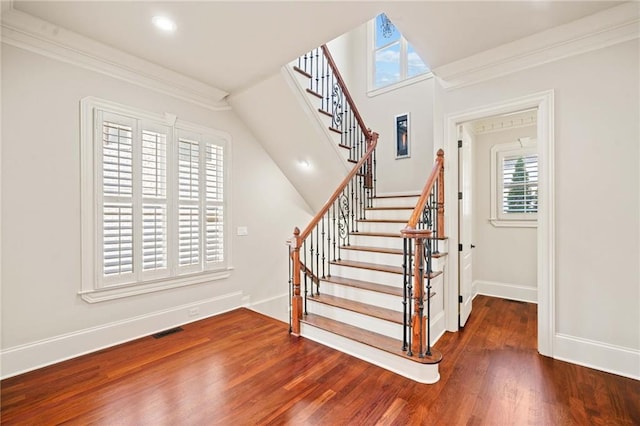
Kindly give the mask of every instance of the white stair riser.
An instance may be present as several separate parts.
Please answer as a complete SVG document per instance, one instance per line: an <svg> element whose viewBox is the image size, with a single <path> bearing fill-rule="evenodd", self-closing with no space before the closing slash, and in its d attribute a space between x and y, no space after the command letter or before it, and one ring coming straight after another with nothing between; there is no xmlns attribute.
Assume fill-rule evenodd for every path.
<svg viewBox="0 0 640 426"><path fill-rule="evenodd" d="M352 325L359 328L371 331L397 339L402 340L402 325L366 315L336 307L316 302L310 299L308 301L308 312L338 321Z"/></svg>
<svg viewBox="0 0 640 426"><path fill-rule="evenodd" d="M341 259L385 265L401 266L403 261L403 256L398 254L391 254L375 252L341 249Z"/></svg>
<svg viewBox="0 0 640 426"><path fill-rule="evenodd" d="M406 226L406 222L400 223L395 223L373 222L358 222L357 226L358 232L376 232L395 233L399 233Z"/></svg>
<svg viewBox="0 0 640 426"><path fill-rule="evenodd" d="M351 267L336 265L331 265L331 275L336 276L366 281L398 287L402 287L402 274L397 274Z"/></svg>
<svg viewBox="0 0 640 426"><path fill-rule="evenodd" d="M382 293L374 292L366 290L337 284L329 282L321 282L320 287L321 294L330 295L381 307L401 312L403 308L402 301L402 297Z"/></svg>
<svg viewBox="0 0 640 426"><path fill-rule="evenodd" d="M408 221L411 215L412 211L407 209L399 210L382 210L368 209L365 213L366 219L390 219Z"/></svg>
<svg viewBox="0 0 640 426"><path fill-rule="evenodd" d="M402 207L406 206L415 207L419 198L418 196L414 197L404 197L382 198L375 198L373 201L374 207L391 207L402 206Z"/></svg>
<svg viewBox="0 0 640 426"><path fill-rule="evenodd" d="M359 235L354 233L349 236L349 243L353 246L364 246L386 248L403 249L403 237L384 237L364 235ZM448 252L447 240L438 240L437 247L439 252ZM436 245L434 240L432 240L432 251L435 251Z"/></svg>
<svg viewBox="0 0 640 426"><path fill-rule="evenodd" d="M363 235L359 235L354 233L349 236L350 245L375 247L386 248L403 249L403 238L399 237L383 237Z"/></svg>

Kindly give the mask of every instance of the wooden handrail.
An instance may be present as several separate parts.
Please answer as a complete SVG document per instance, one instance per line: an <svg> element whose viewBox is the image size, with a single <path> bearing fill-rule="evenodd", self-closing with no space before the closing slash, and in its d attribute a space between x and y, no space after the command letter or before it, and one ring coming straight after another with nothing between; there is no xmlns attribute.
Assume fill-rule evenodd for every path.
<svg viewBox="0 0 640 426"><path fill-rule="evenodd" d="M378 138L378 134L374 132L370 132L371 136L371 140L368 143L367 150L350 172L344 179L318 213L314 217L309 224L297 238L296 244L301 244L313 230L325 214L333 204L340 194L351 180L362 167L365 163L372 155L377 145Z"/></svg>
<svg viewBox="0 0 640 426"><path fill-rule="evenodd" d="M436 181L443 175L444 167L444 151L440 148L437 153L437 158L419 199L406 226L409 229L415 229L420 218L424 210L428 197L431 192ZM439 204L443 203L443 198L440 198ZM440 216L440 204L438 207L438 213ZM438 236L442 237L442 233L438 232Z"/></svg>
<svg viewBox="0 0 640 426"><path fill-rule="evenodd" d="M324 54L327 59L330 66L338 82L357 121L362 131L367 136L367 140L372 138L371 130L366 127L362 118L350 93L342 76L339 71L333 58L326 44L323 44L321 47Z"/></svg>

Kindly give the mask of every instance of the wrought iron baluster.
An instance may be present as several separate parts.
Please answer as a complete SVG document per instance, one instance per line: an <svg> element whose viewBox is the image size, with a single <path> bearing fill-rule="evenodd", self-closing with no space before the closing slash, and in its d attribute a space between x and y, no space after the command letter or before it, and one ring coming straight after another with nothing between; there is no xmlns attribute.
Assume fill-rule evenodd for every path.
<svg viewBox="0 0 640 426"><path fill-rule="evenodd" d="M418 355L419 358L424 358L423 346L424 326L424 299L425 297L421 287L420 291L417 291L418 305L418 318L420 330L421 330L419 338ZM419 262L418 267L418 275L419 279L416 281L416 285L423 287L424 277L424 254L423 250L417 251L416 247L415 261ZM424 239L420 238L421 242L420 245L424 245Z"/></svg>
<svg viewBox="0 0 640 426"><path fill-rule="evenodd" d="M430 342L431 338L430 328L431 318L430 310L431 288L432 261L431 246L431 241L428 239L426 239L427 267L427 284L426 288L427 306L427 340L426 342L427 346L425 355L430 356L432 355Z"/></svg>
<svg viewBox="0 0 640 426"><path fill-rule="evenodd" d="M409 242L407 245L407 262L409 270L408 275L407 285L408 307L407 312L407 316L405 320L408 324L406 328L407 329L408 337L407 356L413 356L412 347L412 314L413 302L412 304L413 296L413 273L410 271L413 271L413 259L412 252L413 240L409 240Z"/></svg>
<svg viewBox="0 0 640 426"><path fill-rule="evenodd" d="M306 315L308 314L307 309L308 286L307 280L308 278L307 267L306 269L307 261L307 254L306 239L303 243L304 263L305 266L304 271L304 314Z"/></svg>
<svg viewBox="0 0 640 426"><path fill-rule="evenodd" d="M407 284L408 272L407 268L408 254L407 246L408 244L408 238L404 237L403 240L403 299L402 303L403 305L403 345L402 350L406 351L408 347L407 334L407 326L408 322L407 317L408 314L407 309L407 296L408 288L407 290L408 282Z"/></svg>
<svg viewBox="0 0 640 426"><path fill-rule="evenodd" d="M337 237L336 228L336 202L334 202L332 206L332 210L333 228L333 261L336 261L336 241Z"/></svg>
<svg viewBox="0 0 640 426"><path fill-rule="evenodd" d="M310 264L309 266L306 262L306 253L305 256L305 270L309 270L310 274L311 296L313 297L314 295L313 281L314 269L314 251L313 230L310 234L309 238L310 242Z"/></svg>
<svg viewBox="0 0 640 426"><path fill-rule="evenodd" d="M319 53L320 49L316 47L315 52L316 50L315 59L315 72L314 74L316 83L315 92L319 94Z"/></svg>
<svg viewBox="0 0 640 426"><path fill-rule="evenodd" d="M356 233L357 231L357 226L355 220L355 213L353 207L355 205L354 200L354 183L353 179L349 182L351 201L350 200L351 221L351 230L355 230Z"/></svg>
<svg viewBox="0 0 640 426"><path fill-rule="evenodd" d="M313 271L315 276L319 277L320 268L319 264L320 256L320 241L319 224L317 224L315 233L316 235L316 270ZM319 287L320 285L319 280L316 283L316 292L319 296Z"/></svg>
<svg viewBox="0 0 640 426"><path fill-rule="evenodd" d="M326 260L325 253L325 223L326 215L324 215L321 220L321 231L322 253L322 279L326 278L325 271L325 264Z"/></svg>

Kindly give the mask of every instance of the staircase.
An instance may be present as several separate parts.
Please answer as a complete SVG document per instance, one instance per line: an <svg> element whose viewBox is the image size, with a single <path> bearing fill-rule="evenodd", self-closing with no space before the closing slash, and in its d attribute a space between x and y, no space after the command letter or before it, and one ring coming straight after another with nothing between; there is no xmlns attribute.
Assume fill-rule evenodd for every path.
<svg viewBox="0 0 640 426"><path fill-rule="evenodd" d="M358 220L359 230L350 234L350 245L341 245L340 258L330 262L331 275L321 279L318 290L314 295L307 294L306 309L302 317L301 335L423 383L435 383L438 379L436 365L442 357L422 357L408 356L403 349L403 245L403 240L400 231L407 222L419 197L415 195L382 196L373 198L373 207L365 209L367 218ZM431 274L433 289L429 296L432 308L431 315L439 321L432 321L432 336L444 332L443 273L446 240L438 242L439 252L434 254L434 270Z"/></svg>
<svg viewBox="0 0 640 426"><path fill-rule="evenodd" d="M435 383L439 380L438 365L443 356L431 346L444 331L443 277L445 272L446 242L443 223L444 211L443 152L439 156L423 193L381 196L376 194L375 150L378 136L366 127L327 50L324 46L300 58L292 69L305 92L310 102L316 101L319 120L325 120L328 133L334 137L347 162L355 166L309 225L301 232L297 227L290 242L291 332L345 352L422 383Z"/></svg>

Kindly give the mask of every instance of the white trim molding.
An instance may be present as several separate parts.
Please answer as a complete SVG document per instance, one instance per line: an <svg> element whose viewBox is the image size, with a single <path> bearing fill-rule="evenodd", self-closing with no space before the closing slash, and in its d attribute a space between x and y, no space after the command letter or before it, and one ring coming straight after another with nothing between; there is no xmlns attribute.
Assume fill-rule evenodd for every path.
<svg viewBox="0 0 640 426"><path fill-rule="evenodd" d="M574 21L503 45L436 68L432 72L439 78L444 89L455 89L506 75L565 58L614 45L640 37L640 13L637 2L632 1Z"/></svg>
<svg viewBox="0 0 640 426"><path fill-rule="evenodd" d="M557 333L555 336L554 349L554 358L560 360L634 379L640 381L640 351L638 350L599 342L568 335Z"/></svg>
<svg viewBox="0 0 640 426"><path fill-rule="evenodd" d="M474 294L477 294L500 298L538 304L538 300L536 288L514 284L490 281L474 280L472 286Z"/></svg>
<svg viewBox="0 0 640 426"><path fill-rule="evenodd" d="M163 67L113 48L20 11L11 8L2 12L2 43L16 47L134 84L214 111L231 110L225 99L229 93Z"/></svg>
<svg viewBox="0 0 640 426"><path fill-rule="evenodd" d="M534 108L538 110L537 129L537 149L539 161L539 199L537 238L538 345L538 350L542 355L553 356L553 338L555 334L555 243L554 148L555 144L554 127L554 90L549 90L456 113L447 114L444 118L444 152L455 153L458 148L458 126L463 123L502 114ZM456 155L447 155L445 159L445 179L446 183L445 211L454 212L448 215L447 230L450 247L455 247L459 244L458 231L458 200L457 196L458 186L458 161ZM448 267L444 293L447 331L458 331L458 251L452 250L447 257Z"/></svg>
<svg viewBox="0 0 640 426"><path fill-rule="evenodd" d="M1 380L10 377L113 346L147 336L157 332L206 318L239 308L242 304L242 292L234 292L228 294L134 317L49 338L34 342L5 349L0 352ZM196 307L198 314L192 315Z"/></svg>

